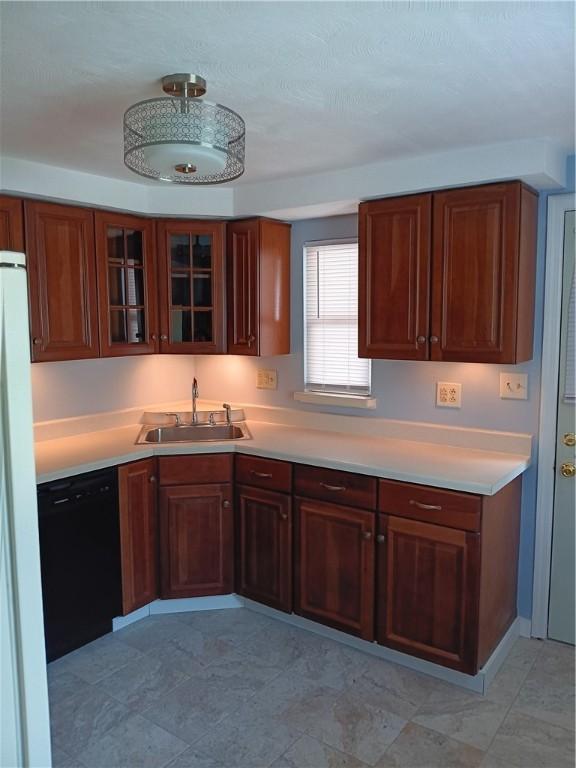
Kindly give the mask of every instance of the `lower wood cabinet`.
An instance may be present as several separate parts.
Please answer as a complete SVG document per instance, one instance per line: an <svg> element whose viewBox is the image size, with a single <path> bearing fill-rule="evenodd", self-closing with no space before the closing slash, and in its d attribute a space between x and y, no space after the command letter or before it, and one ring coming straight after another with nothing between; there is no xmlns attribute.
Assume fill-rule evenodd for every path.
<svg viewBox="0 0 576 768"><path fill-rule="evenodd" d="M125 615L158 598L158 524L157 499L156 459L151 458L120 466L118 470L121 552L122 578L122 613Z"/></svg>
<svg viewBox="0 0 576 768"><path fill-rule="evenodd" d="M286 612L292 611L292 522L291 497L286 494L242 485L237 488L236 497L237 546L236 589L238 593L256 601Z"/></svg>
<svg viewBox="0 0 576 768"><path fill-rule="evenodd" d="M24 251L23 210L23 204L21 199L0 195L0 250L7 250L20 252Z"/></svg>
<svg viewBox="0 0 576 768"><path fill-rule="evenodd" d="M368 511L309 499L295 498L297 521L295 575L296 573L295 612L307 618L312 619L371 641L374 635L375 533L375 513Z"/></svg>
<svg viewBox="0 0 576 768"><path fill-rule="evenodd" d="M423 657L431 661L465 671L472 671L476 662L478 626L477 597L479 580L480 534L393 516L381 516L378 537L378 642L398 650Z"/></svg>
<svg viewBox="0 0 576 768"><path fill-rule="evenodd" d="M160 488L161 594L161 598L177 598L225 594L233 592L233 524L232 487L230 483L168 486Z"/></svg>

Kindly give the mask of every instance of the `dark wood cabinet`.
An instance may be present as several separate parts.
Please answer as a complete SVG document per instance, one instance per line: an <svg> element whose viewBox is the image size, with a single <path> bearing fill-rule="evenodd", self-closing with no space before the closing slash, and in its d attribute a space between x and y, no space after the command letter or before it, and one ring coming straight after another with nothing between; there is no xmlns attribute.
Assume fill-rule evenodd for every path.
<svg viewBox="0 0 576 768"><path fill-rule="evenodd" d="M236 592L251 599L271 606L281 611L292 612L292 520L291 497L279 492L241 485L237 489L236 497L237 563Z"/></svg>
<svg viewBox="0 0 576 768"><path fill-rule="evenodd" d="M121 550L123 616L149 603L158 597L158 522L156 460L151 458L120 466L118 470Z"/></svg>
<svg viewBox="0 0 576 768"><path fill-rule="evenodd" d="M297 519L295 579L295 612L303 616L355 635L367 640L372 640L374 632L375 532L375 513L367 511L325 502L296 498L295 503Z"/></svg>
<svg viewBox="0 0 576 768"><path fill-rule="evenodd" d="M282 222L259 218L229 222L227 229L227 293L228 315L228 353L233 354L264 356L290 354L290 225Z"/></svg>
<svg viewBox="0 0 576 768"><path fill-rule="evenodd" d="M380 524L379 541L385 535L385 543L379 543L379 563L378 642L398 650L423 657L431 661L473 673L476 661L478 626L477 599L480 564L479 534L413 520L390 516Z"/></svg>
<svg viewBox="0 0 576 768"><path fill-rule="evenodd" d="M24 247L23 206L21 199L2 195L0 195L0 250L5 250L23 252Z"/></svg>
<svg viewBox="0 0 576 768"><path fill-rule="evenodd" d="M225 339L224 258L225 234L225 223L193 220L158 220L157 226L160 327L160 352L193 354L222 353L226 351Z"/></svg>
<svg viewBox="0 0 576 768"><path fill-rule="evenodd" d="M428 359L430 262L432 194L425 194L380 200L361 204L359 210L359 357L422 360Z"/></svg>
<svg viewBox="0 0 576 768"><path fill-rule="evenodd" d="M48 361L93 358L99 355L93 212L82 208L39 202L25 201L26 248L28 260L30 315L33 361Z"/></svg>
<svg viewBox="0 0 576 768"><path fill-rule="evenodd" d="M177 598L227 594L233 591L233 524L232 487L229 483L219 484L164 486L160 489L161 593L161 598Z"/></svg>
<svg viewBox="0 0 576 768"><path fill-rule="evenodd" d="M95 214L95 236L97 267L100 343L100 354L104 357L151 353L157 352L159 348L157 320L157 294L155 260L154 220L98 210Z"/></svg>
<svg viewBox="0 0 576 768"><path fill-rule="evenodd" d="M364 357L400 359L424 359L460 362L517 363L532 358L533 337L537 207L537 194L520 182L506 182L361 203L359 210L359 354Z"/></svg>

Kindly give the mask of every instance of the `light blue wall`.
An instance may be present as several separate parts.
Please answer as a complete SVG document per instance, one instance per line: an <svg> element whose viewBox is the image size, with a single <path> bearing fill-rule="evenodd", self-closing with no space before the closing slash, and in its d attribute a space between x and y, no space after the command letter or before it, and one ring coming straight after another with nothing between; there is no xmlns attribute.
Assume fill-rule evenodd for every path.
<svg viewBox="0 0 576 768"><path fill-rule="evenodd" d="M308 241L356 236L358 218L354 215L295 222L292 229L292 351L289 356L255 360L243 358L196 358L197 374L206 396L217 399L233 398L240 401L283 406L305 410L346 413L363 418L381 417L531 433L536 437L538 429L546 207L545 195L540 197L539 219L534 358L530 362L516 366L396 361L374 361L372 369L372 389L379 402L376 410L365 412L349 409L310 406L293 401L293 391L303 389L303 322L302 257L304 244ZM536 469L533 465L524 475L519 574L519 613L527 618L531 615L536 487ZM499 396L499 372L510 370L527 373L529 378L529 397L527 401L501 400ZM437 380L462 382L462 406L461 410L441 409L435 406L435 384ZM279 385L278 391L263 391L254 389L257 367L277 368Z"/></svg>

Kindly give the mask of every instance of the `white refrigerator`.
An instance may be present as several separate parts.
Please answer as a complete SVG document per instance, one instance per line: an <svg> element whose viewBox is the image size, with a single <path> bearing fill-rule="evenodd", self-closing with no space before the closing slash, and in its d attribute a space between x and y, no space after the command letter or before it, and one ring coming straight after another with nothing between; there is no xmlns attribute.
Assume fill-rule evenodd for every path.
<svg viewBox="0 0 576 768"><path fill-rule="evenodd" d="M47 767L51 766L49 715L44 638L34 455L26 264L24 254L0 250L0 593L0 764L1 768Z"/></svg>

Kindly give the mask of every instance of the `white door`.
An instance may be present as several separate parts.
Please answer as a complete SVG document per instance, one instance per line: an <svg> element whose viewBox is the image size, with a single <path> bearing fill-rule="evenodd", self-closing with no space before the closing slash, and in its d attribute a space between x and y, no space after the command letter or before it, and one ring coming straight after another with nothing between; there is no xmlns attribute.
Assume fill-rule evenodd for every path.
<svg viewBox="0 0 576 768"><path fill-rule="evenodd" d="M576 316L575 232L576 224L575 211L567 211L565 216L560 349L558 404L553 531L548 634L554 640L575 644L575 581L576 459L575 434L576 378L575 374Z"/></svg>

